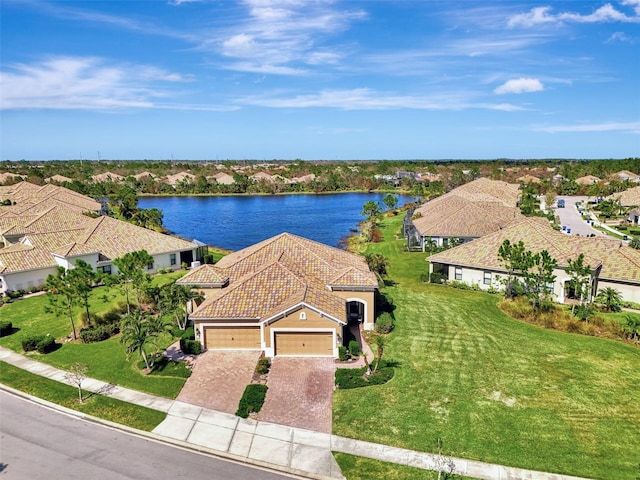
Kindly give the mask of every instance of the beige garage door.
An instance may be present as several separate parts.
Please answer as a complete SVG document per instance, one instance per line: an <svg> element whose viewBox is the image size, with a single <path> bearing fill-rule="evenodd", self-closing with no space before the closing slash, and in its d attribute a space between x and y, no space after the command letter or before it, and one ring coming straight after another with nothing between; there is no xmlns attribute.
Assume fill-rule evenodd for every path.
<svg viewBox="0 0 640 480"><path fill-rule="evenodd" d="M207 349L261 349L260 335L260 331L259 327L205 327L205 345Z"/></svg>
<svg viewBox="0 0 640 480"><path fill-rule="evenodd" d="M275 351L276 355L292 355L325 356L333 356L333 337L332 332L276 332L275 337Z"/></svg>

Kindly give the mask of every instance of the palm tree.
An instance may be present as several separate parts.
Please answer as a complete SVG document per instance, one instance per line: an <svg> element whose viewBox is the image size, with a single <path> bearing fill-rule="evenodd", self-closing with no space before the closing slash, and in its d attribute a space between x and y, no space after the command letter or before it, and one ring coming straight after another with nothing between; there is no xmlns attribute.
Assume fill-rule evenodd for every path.
<svg viewBox="0 0 640 480"><path fill-rule="evenodd" d="M167 312L173 312L175 316L178 325L183 331L186 327L188 322L189 306L191 302L203 301L204 297L201 293L196 290L191 286L172 284L165 296L164 304Z"/></svg>
<svg viewBox="0 0 640 480"><path fill-rule="evenodd" d="M606 287L597 295L597 299L600 303L604 304L608 311L613 312L620 311L620 306L622 302L622 298L621 293L617 290L611 287Z"/></svg>
<svg viewBox="0 0 640 480"><path fill-rule="evenodd" d="M380 367L380 364L382 356L384 351L385 343L385 338L381 336L376 336L374 340L375 343L377 347L377 352L376 365L374 370L373 371L374 373L378 371Z"/></svg>
<svg viewBox="0 0 640 480"><path fill-rule="evenodd" d="M133 313L124 315L121 320L121 324L120 328L121 332L120 343L125 345L128 359L134 352L139 352L145 363L146 368L150 369L152 365L149 361L146 350L147 345L154 343L161 330L159 332L159 326L156 322L148 320L140 310L135 310Z"/></svg>

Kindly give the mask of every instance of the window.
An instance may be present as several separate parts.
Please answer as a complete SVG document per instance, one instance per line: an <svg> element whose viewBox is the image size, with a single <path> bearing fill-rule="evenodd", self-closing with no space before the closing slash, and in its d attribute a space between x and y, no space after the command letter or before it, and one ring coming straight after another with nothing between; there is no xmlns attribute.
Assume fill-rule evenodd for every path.
<svg viewBox="0 0 640 480"><path fill-rule="evenodd" d="M147 267L148 270L153 270L154 266L154 263L152 262L148 264Z"/></svg>
<svg viewBox="0 0 640 480"><path fill-rule="evenodd" d="M170 254L170 265L172 266L177 264L177 257L175 253L171 253L173 254Z"/></svg>
<svg viewBox="0 0 640 480"><path fill-rule="evenodd" d="M98 268L101 273L110 275L112 272L112 266L110 265L99 266Z"/></svg>
<svg viewBox="0 0 640 480"><path fill-rule="evenodd" d="M462 268L460 267L455 267L455 280L462 280Z"/></svg>
<svg viewBox="0 0 640 480"><path fill-rule="evenodd" d="M302 320L306 320L307 319L306 312L301 312L299 317L301 321Z"/></svg>
<svg viewBox="0 0 640 480"><path fill-rule="evenodd" d="M549 282L545 284L546 293L553 293L554 289L554 282Z"/></svg>
<svg viewBox="0 0 640 480"><path fill-rule="evenodd" d="M491 285L492 281L492 273L490 272L486 272L485 270L484 275L483 283L486 285Z"/></svg>

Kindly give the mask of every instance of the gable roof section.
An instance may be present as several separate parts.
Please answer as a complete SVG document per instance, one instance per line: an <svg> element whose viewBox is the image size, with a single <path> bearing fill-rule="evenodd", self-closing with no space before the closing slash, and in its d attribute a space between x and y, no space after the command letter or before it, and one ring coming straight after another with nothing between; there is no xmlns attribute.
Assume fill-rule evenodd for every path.
<svg viewBox="0 0 640 480"><path fill-rule="evenodd" d="M87 211L99 211L102 205L89 197L88 197L63 187L50 184L40 186L27 182L21 182L17 184L7 187L0 187L0 200L8 198L17 204L12 207L20 211L36 209L40 211L50 207L52 203L56 203L62 206L76 210L80 212Z"/></svg>
<svg viewBox="0 0 640 480"><path fill-rule="evenodd" d="M207 286L223 286L229 283L229 277L225 270L214 265L210 264L203 264L201 266L191 270L184 276L177 280L175 284L186 285L190 285L206 287Z"/></svg>
<svg viewBox="0 0 640 480"><path fill-rule="evenodd" d="M237 281L246 275L254 272L262 266L275 260L286 266L292 271L307 278L313 278L325 285L331 285L331 281L348 268L353 268L361 272L362 283L358 286L363 287L377 288L377 280L374 274L370 271L364 258L354 254L288 233L283 233L223 257L216 265L220 268L224 268L228 272L231 282Z"/></svg>
<svg viewBox="0 0 640 480"><path fill-rule="evenodd" d="M613 194L609 198L619 199L622 206L640 206L640 186L628 189L625 191Z"/></svg>
<svg viewBox="0 0 640 480"><path fill-rule="evenodd" d="M16 244L0 250L0 274L7 274L25 271L56 267L57 265L52 255L45 250L26 245Z"/></svg>
<svg viewBox="0 0 640 480"><path fill-rule="evenodd" d="M473 241L428 257L429 262L465 266L496 271L505 271L504 267L498 259L498 249L506 239L513 243L523 241L525 248L535 253L545 250L558 261L559 267L567 267L569 259L575 260L580 253L584 254L586 263L593 269L601 267L599 277L609 279L635 283L640 283L640 251L621 245L619 241L600 237L584 237L570 236L554 230L545 219L527 218L521 222Z"/></svg>

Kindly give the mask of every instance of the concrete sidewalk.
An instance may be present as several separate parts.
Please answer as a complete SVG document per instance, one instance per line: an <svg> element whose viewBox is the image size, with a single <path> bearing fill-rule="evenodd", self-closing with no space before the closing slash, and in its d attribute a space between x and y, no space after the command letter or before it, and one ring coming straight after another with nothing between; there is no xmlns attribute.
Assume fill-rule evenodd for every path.
<svg viewBox="0 0 640 480"><path fill-rule="evenodd" d="M83 389L167 413L165 420L153 430L154 437L167 440L238 461L242 461L310 478L323 479L345 479L331 452L335 451L430 470L437 470L443 459L437 455L366 442L328 434L248 419L242 419L236 416L116 386L97 380L87 378L83 383ZM587 480L577 477L527 470L475 461L448 457L455 466L455 473L484 480ZM0 360L35 374L66 384L72 385L65 377L66 372L30 359L0 346Z"/></svg>

